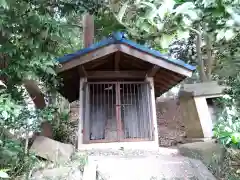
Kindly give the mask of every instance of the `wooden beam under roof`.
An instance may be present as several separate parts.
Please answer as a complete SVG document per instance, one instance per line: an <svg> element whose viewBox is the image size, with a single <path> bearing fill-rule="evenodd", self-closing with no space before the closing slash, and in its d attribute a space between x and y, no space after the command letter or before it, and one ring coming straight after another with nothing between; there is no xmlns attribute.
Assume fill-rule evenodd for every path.
<svg viewBox="0 0 240 180"><path fill-rule="evenodd" d="M154 78L155 80L159 80L158 79L162 81L166 82L170 84L174 84L175 82L181 80L179 79L183 79L185 78L180 76L180 77L173 76L172 77L170 73L166 73L160 72L159 74L158 72Z"/></svg>
<svg viewBox="0 0 240 180"><path fill-rule="evenodd" d="M98 62L93 62L90 67L91 67L91 69L95 68L102 65L107 62L108 59L98 59L100 60L95 60ZM84 67L86 67L86 70L88 66L89 68L89 65Z"/></svg>
<svg viewBox="0 0 240 180"><path fill-rule="evenodd" d="M146 72L144 71L87 71L88 78L100 79L121 78L144 78L146 74Z"/></svg>
<svg viewBox="0 0 240 180"><path fill-rule="evenodd" d="M155 75L160 68L159 66L155 65L147 72L147 76L150 77L156 76Z"/></svg>
<svg viewBox="0 0 240 180"><path fill-rule="evenodd" d="M115 71L119 71L119 67L120 57L120 53L118 50L115 54L114 59L114 67Z"/></svg>
<svg viewBox="0 0 240 180"><path fill-rule="evenodd" d="M115 44L111 44L111 45L96 50L88 53L80 57L74 58L73 60L66 62L61 65L63 66L56 71L59 73L68 70L75 67L92 61L108 55L113 53L119 50Z"/></svg>
<svg viewBox="0 0 240 180"><path fill-rule="evenodd" d="M80 65L78 68L78 70L80 77L87 77L87 73L83 65Z"/></svg>
<svg viewBox="0 0 240 180"><path fill-rule="evenodd" d="M183 67L181 67L172 63L162 59L141 51L131 47L124 44L120 44L120 49L118 49L122 52L130 55L140 59L142 60L166 69L182 75L189 77L191 77L192 73L192 71L187 69Z"/></svg>

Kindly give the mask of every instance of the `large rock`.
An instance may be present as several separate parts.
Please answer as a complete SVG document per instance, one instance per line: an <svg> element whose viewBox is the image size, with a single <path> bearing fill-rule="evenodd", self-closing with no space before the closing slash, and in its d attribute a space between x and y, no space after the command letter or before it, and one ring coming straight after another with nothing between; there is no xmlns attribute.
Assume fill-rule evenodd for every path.
<svg viewBox="0 0 240 180"><path fill-rule="evenodd" d="M37 136L33 143L32 147L31 145L30 151L35 153L38 156L51 161L56 162L61 161L65 161L69 160L71 156L74 151L74 146L70 144L65 144L51 139L43 136Z"/></svg>
<svg viewBox="0 0 240 180"><path fill-rule="evenodd" d="M218 175L220 173L221 169L221 162L223 161L225 153L225 150L223 146L219 144L212 142L194 142L196 143L191 143L178 145L179 153L184 156L186 156L192 158L201 160L215 175Z"/></svg>

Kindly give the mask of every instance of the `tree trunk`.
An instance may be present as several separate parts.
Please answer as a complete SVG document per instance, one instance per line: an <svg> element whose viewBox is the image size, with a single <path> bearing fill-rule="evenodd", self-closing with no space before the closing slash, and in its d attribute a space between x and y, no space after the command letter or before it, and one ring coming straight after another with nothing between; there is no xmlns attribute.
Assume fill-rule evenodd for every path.
<svg viewBox="0 0 240 180"><path fill-rule="evenodd" d="M202 56L202 52L201 48L202 44L202 34L199 32L201 32L200 25L198 28L197 38L196 43L197 54L198 62L199 70L200 80L201 82L205 82L209 80L207 78L206 75L204 63Z"/></svg>
<svg viewBox="0 0 240 180"><path fill-rule="evenodd" d="M211 82L212 68L214 60L213 56L212 55L212 45L211 40L209 36L209 35L206 34L205 36L206 46L207 55L206 66L206 76L209 82L210 80Z"/></svg>

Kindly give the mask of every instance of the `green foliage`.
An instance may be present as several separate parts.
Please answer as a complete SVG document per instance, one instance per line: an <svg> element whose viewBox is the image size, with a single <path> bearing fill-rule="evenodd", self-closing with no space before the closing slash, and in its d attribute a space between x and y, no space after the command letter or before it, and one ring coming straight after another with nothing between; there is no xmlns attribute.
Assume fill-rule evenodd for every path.
<svg viewBox="0 0 240 180"><path fill-rule="evenodd" d="M100 11L99 10L97 17L96 15L95 20L96 35L95 37L97 41L102 40L103 37L107 37L108 36L113 32L120 31L124 31L126 30L124 26L122 25L117 21L116 20L111 11L104 9Z"/></svg>
<svg viewBox="0 0 240 180"><path fill-rule="evenodd" d="M0 144L0 169L8 168L7 169L8 175L11 177L16 177L20 175L24 172L30 171L37 160L35 156L31 154L26 155L24 151L24 149L23 145L19 142L14 140L6 139Z"/></svg>
<svg viewBox="0 0 240 180"><path fill-rule="evenodd" d="M223 144L227 147L232 147L239 148L240 150L240 120L238 119L233 119L235 120L230 119L226 119L222 121L221 121L215 126L214 131L214 136Z"/></svg>
<svg viewBox="0 0 240 180"><path fill-rule="evenodd" d="M67 111L63 111L62 113L61 111L54 121L52 121L53 134L53 138L58 141L66 143L69 143L70 141L69 136L72 134L73 126L70 121L69 116L69 112Z"/></svg>
<svg viewBox="0 0 240 180"><path fill-rule="evenodd" d="M238 14L240 6L239 0L234 1L224 0L220 1L216 0L207 1L195 0L180 1L176 0L163 0L159 1L145 0L136 0L132 1L118 1L110 6L114 15L116 16L118 21L125 26L129 33L136 37L148 39L144 42L151 40L150 44L163 52L167 53L171 44L178 45L178 54L173 55L178 58L180 54L185 55L179 57L185 60L200 64L203 60L205 67L198 67L204 71L207 71L205 76L209 76L214 68L215 71L216 65L220 64L221 59L219 55L225 53L221 44L231 45L233 40L239 33L239 25ZM201 36L202 43L197 44L196 40L196 36ZM201 52L196 56L196 46L200 48ZM237 46L234 47L236 50ZM209 79L213 77L208 77Z"/></svg>
<svg viewBox="0 0 240 180"><path fill-rule="evenodd" d="M80 49L82 45L81 36L81 14L86 11L95 14L102 4L98 1L77 0L67 1L57 0L53 1L45 0L34 1L30 0L0 0L0 98L0 137L1 141L0 146L0 169L9 168L8 174L13 179L17 176L29 171L36 158L27 152L26 146L16 141L10 140L9 132L13 132L15 138L23 138L27 140L30 132L38 131L42 121L52 121L56 116L56 108L49 106L45 108L36 110L32 106L29 100L29 96L26 92L24 85L24 80L34 80L38 82L44 95L49 90L54 91L60 85L56 75L55 69L57 68L58 64L55 59L67 53ZM1 170L0 175L5 176L7 175Z"/></svg>
<svg viewBox="0 0 240 180"><path fill-rule="evenodd" d="M224 111L222 111L219 117L219 122L215 125L214 130L214 134L215 136L220 142L228 147L232 147L240 149L240 123L239 114L240 110L239 91L240 83L239 78L233 77L229 77L226 81L230 88L226 91L227 95L228 95L227 98L223 99L220 103L221 106L224 107ZM238 77L239 76L239 72L237 76Z"/></svg>

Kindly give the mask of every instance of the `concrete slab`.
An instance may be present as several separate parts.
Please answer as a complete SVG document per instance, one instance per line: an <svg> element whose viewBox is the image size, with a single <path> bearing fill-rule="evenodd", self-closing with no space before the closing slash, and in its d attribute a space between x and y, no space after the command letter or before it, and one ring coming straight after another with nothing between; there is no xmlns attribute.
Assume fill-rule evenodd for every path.
<svg viewBox="0 0 240 180"><path fill-rule="evenodd" d="M101 179L110 180L147 180L154 179L158 180L167 179L182 179L187 180L185 179L208 180L215 180L215 178L200 161L189 159L191 158L166 156L158 157L151 156L147 157L135 158L128 159L130 158L116 157L105 157L93 156L88 159L93 162L94 160L97 165L97 170L99 174L104 178Z"/></svg>

